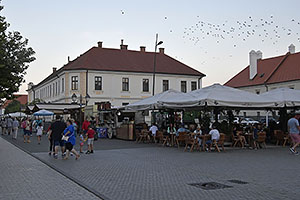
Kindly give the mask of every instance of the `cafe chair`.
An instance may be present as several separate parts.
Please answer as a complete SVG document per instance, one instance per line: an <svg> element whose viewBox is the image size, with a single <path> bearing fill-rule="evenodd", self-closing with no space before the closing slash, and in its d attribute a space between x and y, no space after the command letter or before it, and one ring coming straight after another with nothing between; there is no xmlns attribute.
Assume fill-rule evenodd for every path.
<svg viewBox="0 0 300 200"><path fill-rule="evenodd" d="M266 142L265 144L266 137L266 133L264 130L263 132L259 132L258 135L257 142L261 147L261 143L263 145L266 150Z"/></svg>
<svg viewBox="0 0 300 200"><path fill-rule="evenodd" d="M186 137L187 133L185 132L180 132L178 136L176 138L176 142L178 149L180 145L180 144L184 142L185 142Z"/></svg>
<svg viewBox="0 0 300 200"><path fill-rule="evenodd" d="M220 152L220 150L219 146L221 147L224 152L225 150L224 145L225 139L225 135L224 133L220 133L220 137L218 141L214 140L213 141L213 145L218 152Z"/></svg>

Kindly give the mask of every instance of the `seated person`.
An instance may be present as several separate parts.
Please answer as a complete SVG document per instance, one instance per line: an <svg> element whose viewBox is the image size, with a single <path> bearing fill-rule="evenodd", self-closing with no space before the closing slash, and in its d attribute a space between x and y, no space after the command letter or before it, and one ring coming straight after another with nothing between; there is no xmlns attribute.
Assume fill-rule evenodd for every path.
<svg viewBox="0 0 300 200"><path fill-rule="evenodd" d="M215 141L217 142L219 140L220 136L220 134L218 130L217 130L215 125L213 125L212 128L212 130L210 130L209 135L211 135L211 140L209 140L205 143L208 144L209 144L209 151L211 147L213 142Z"/></svg>
<svg viewBox="0 0 300 200"><path fill-rule="evenodd" d="M176 135L177 136L179 136L179 133L184 132L188 133L190 131L188 130L185 128L184 129L184 124L181 124L181 127L177 130Z"/></svg>
<svg viewBox="0 0 300 200"><path fill-rule="evenodd" d="M167 129L167 133L170 134L176 134L176 129L172 123L171 122Z"/></svg>
<svg viewBox="0 0 300 200"><path fill-rule="evenodd" d="M158 127L153 123L149 130L150 131L152 136L154 139L155 141L155 137L158 130Z"/></svg>
<svg viewBox="0 0 300 200"><path fill-rule="evenodd" d="M194 132L194 139L196 139L197 137L197 135L202 135L202 132L201 127L199 124ZM202 141L199 137L198 137L198 142L201 147Z"/></svg>

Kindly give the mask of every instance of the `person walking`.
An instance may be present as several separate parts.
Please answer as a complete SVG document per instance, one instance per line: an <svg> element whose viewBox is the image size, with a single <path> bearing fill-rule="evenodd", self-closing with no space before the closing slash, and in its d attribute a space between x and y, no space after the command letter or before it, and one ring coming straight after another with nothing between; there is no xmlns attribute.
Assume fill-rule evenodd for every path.
<svg viewBox="0 0 300 200"><path fill-rule="evenodd" d="M15 139L16 141L18 132L19 124L19 120L18 122L17 118L15 118L12 125L13 129L12 139Z"/></svg>
<svg viewBox="0 0 300 200"><path fill-rule="evenodd" d="M4 117L2 120L1 118L1 126L2 130L1 135L4 135L6 131L6 127L5 129L6 125Z"/></svg>
<svg viewBox="0 0 300 200"><path fill-rule="evenodd" d="M30 133L31 127L30 122L28 118L25 120L25 124L24 128L25 126L24 131L24 143L30 143L30 137L31 131Z"/></svg>
<svg viewBox="0 0 300 200"><path fill-rule="evenodd" d="M10 115L7 120L7 129L8 135L12 134L12 133L13 127L12 129L13 125L13 120Z"/></svg>
<svg viewBox="0 0 300 200"><path fill-rule="evenodd" d="M39 123L36 129L37 131L37 136L38 144L40 144L42 135L43 133L43 128L42 123Z"/></svg>
<svg viewBox="0 0 300 200"><path fill-rule="evenodd" d="M86 135L87 135L88 139L88 144L87 142L88 146L88 151L85 153L88 154L93 153L93 149L94 135L96 134L91 125L90 125Z"/></svg>
<svg viewBox="0 0 300 200"><path fill-rule="evenodd" d="M59 146L61 147L62 157L64 154L64 141L62 141L62 136L64 131L66 127L65 123L60 120L60 116L58 115L56 115L56 121L51 124L50 129L51 130L49 136L49 137L53 139L54 149L54 155L53 155L56 160L58 158L58 154Z"/></svg>
<svg viewBox="0 0 300 200"><path fill-rule="evenodd" d="M300 134L299 136L300 130L299 121L298 121L300 118L300 112L296 112L292 118L288 120L288 131L293 143L293 147L290 148L290 150L294 155L298 155L299 154L295 149L300 143Z"/></svg>
<svg viewBox="0 0 300 200"><path fill-rule="evenodd" d="M66 156L64 158L66 161L69 157L70 152L71 152L76 155L76 159L77 161L80 156L79 154L74 148L74 146L76 142L76 140L74 132L74 128L71 120L67 120L67 127L64 131L64 138L68 138L65 140Z"/></svg>
<svg viewBox="0 0 300 200"><path fill-rule="evenodd" d="M88 130L88 128L90 124L89 120L88 122L88 117L86 117L85 120L82 125L82 130L84 134L86 134Z"/></svg>

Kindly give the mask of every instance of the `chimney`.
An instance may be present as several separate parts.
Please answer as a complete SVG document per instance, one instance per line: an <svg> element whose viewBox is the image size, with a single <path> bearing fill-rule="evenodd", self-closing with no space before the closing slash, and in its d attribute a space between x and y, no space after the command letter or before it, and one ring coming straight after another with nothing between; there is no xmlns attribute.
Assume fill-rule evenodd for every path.
<svg viewBox="0 0 300 200"><path fill-rule="evenodd" d="M146 47L144 46L140 46L140 50L141 52L145 52Z"/></svg>
<svg viewBox="0 0 300 200"><path fill-rule="evenodd" d="M98 48L102 48L102 41L100 41L96 44L98 44Z"/></svg>
<svg viewBox="0 0 300 200"><path fill-rule="evenodd" d="M258 50L256 53L257 55L257 59L259 59L257 60L262 59L262 52Z"/></svg>
<svg viewBox="0 0 300 200"><path fill-rule="evenodd" d="M164 54L164 48L159 48L159 52L160 54Z"/></svg>
<svg viewBox="0 0 300 200"><path fill-rule="evenodd" d="M249 79L252 80L257 74L257 66L258 54L253 50L249 52Z"/></svg>
<svg viewBox="0 0 300 200"><path fill-rule="evenodd" d="M70 61L70 56L68 56L67 58L68 60L68 64Z"/></svg>
<svg viewBox="0 0 300 200"><path fill-rule="evenodd" d="M57 69L56 67L53 67L53 73L55 73Z"/></svg>
<svg viewBox="0 0 300 200"><path fill-rule="evenodd" d="M290 54L294 54L295 52L295 47L292 43L288 48L288 50Z"/></svg>
<svg viewBox="0 0 300 200"><path fill-rule="evenodd" d="M125 40L121 39L121 42L120 49L125 50L127 50L128 45L124 45L123 42Z"/></svg>

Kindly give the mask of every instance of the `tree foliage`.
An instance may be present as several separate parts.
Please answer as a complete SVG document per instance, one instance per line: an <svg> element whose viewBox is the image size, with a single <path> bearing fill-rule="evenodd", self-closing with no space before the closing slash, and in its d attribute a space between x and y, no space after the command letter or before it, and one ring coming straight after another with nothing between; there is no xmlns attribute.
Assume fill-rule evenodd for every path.
<svg viewBox="0 0 300 200"><path fill-rule="evenodd" d="M5 17L1 16L1 11L3 10L3 6L0 6L0 99L4 98L9 99L13 98L13 93L18 92L20 86L24 81L24 75L26 74L26 70L29 66L29 63L35 60L33 56L35 53L31 47L27 47L28 43L28 39L22 37L21 33L17 31L12 32L7 30L10 25L5 21Z"/></svg>
<svg viewBox="0 0 300 200"><path fill-rule="evenodd" d="M22 107L21 103L19 101L15 100L12 101L6 106L5 110L5 114L17 112L20 112Z"/></svg>

